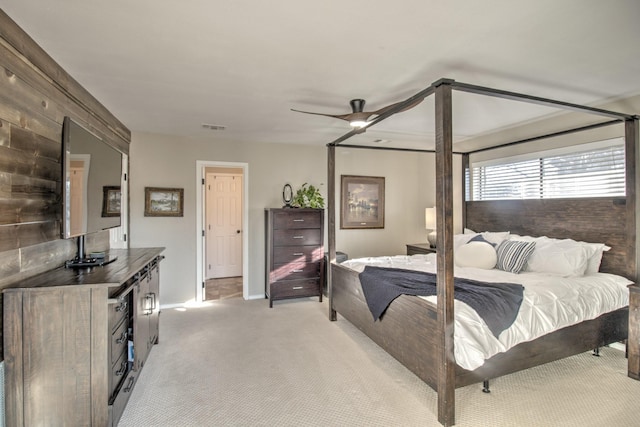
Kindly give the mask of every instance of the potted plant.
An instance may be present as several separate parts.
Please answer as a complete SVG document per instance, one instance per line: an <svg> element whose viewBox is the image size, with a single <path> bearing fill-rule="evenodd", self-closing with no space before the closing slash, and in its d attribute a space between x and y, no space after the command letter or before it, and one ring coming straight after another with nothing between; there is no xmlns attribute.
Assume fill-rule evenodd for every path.
<svg viewBox="0 0 640 427"><path fill-rule="evenodd" d="M298 189L291 202L291 206L296 207L303 208L307 208L324 209L324 200L321 194L319 189L312 185L308 185L307 183L304 183L301 188Z"/></svg>

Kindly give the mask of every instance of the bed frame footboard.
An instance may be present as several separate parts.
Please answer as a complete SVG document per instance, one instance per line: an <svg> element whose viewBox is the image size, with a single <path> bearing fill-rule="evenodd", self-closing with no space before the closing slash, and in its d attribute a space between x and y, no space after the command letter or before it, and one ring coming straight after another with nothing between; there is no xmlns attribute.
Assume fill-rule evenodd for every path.
<svg viewBox="0 0 640 427"><path fill-rule="evenodd" d="M404 295L396 298L386 311L382 320L374 322L373 317L367 306L360 283L357 272L336 264L332 264L332 293L334 308L338 313L359 329L386 351L435 390L437 390L438 352L438 335L432 332L437 330L435 306L420 298Z"/></svg>
<svg viewBox="0 0 640 427"><path fill-rule="evenodd" d="M437 392L437 374L439 363L438 341L435 305L419 297L402 295L392 302L380 321L374 321L364 298L357 272L337 264L332 264L332 284L333 306L336 311ZM456 388L498 377L588 351L609 344L627 339L628 329L628 308L625 307L592 320L558 330L529 342L522 343L506 352L498 354L487 360L483 366L471 372L456 365Z"/></svg>

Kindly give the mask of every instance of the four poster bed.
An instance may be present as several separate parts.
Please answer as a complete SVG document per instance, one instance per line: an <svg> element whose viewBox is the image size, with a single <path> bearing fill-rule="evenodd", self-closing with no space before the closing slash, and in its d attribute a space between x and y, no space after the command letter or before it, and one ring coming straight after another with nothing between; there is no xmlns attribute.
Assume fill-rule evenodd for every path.
<svg viewBox="0 0 640 427"><path fill-rule="evenodd" d="M403 257L399 265L424 263L436 277L436 293L430 300L412 295L400 295L390 303L379 320L374 321L365 297L360 277L364 264L349 266L335 263L335 150L342 142L361 131L355 130L328 145L328 207L329 240L328 249L331 266L328 273L330 320L337 320L337 312L357 327L431 387L438 393L438 419L444 425L453 425L455 421L455 388L480 382L573 355L626 339L628 331L628 299L620 300L615 306L596 316L519 343L489 357L479 366L466 369L457 364L454 354L454 330L458 329L458 318L454 316L454 239L452 219L452 90L456 90L562 108L607 117L610 121L531 139L539 139L623 122L625 127L626 171L626 197L618 198L521 200L517 201L471 201L464 203L463 214L464 227L478 231L504 231L524 236L546 236L583 242L605 242L611 249L598 255L600 277L612 273L621 280L616 286L623 287L627 298L626 286L637 278L636 224L636 163L638 139L638 117L624 114L460 83L445 78L372 120L370 126L431 95L435 95L436 126L436 171L437 254ZM463 153L463 165L468 166L469 153ZM394 265L395 258L384 266ZM353 148L364 148L359 146L343 145ZM466 345L463 339L457 345ZM529 285L525 284L525 296Z"/></svg>

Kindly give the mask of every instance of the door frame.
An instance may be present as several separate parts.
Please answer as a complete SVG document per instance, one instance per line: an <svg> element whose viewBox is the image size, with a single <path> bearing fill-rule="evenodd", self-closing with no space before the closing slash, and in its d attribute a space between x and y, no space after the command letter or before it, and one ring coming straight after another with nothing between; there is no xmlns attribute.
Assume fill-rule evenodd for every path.
<svg viewBox="0 0 640 427"><path fill-rule="evenodd" d="M204 271L204 238L203 234L205 219L204 188L203 181L205 178L205 171L206 167L238 168L242 169L243 180L242 195L242 265L243 297L245 300L249 299L248 287L249 279L248 256L248 238L249 234L248 219L248 195L249 167L248 163L196 160L196 187L201 190L196 192L196 299L197 302L203 302L205 296L203 291Z"/></svg>

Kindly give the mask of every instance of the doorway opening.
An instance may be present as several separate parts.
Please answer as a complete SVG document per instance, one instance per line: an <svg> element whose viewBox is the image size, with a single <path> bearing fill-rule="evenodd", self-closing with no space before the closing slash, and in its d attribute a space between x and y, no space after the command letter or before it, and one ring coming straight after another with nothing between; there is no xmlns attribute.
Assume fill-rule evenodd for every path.
<svg viewBox="0 0 640 427"><path fill-rule="evenodd" d="M248 164L241 163L197 161L198 183L203 191L198 192L197 209L198 214L197 229L198 234L197 301L242 297L248 300L248 229L247 198Z"/></svg>

